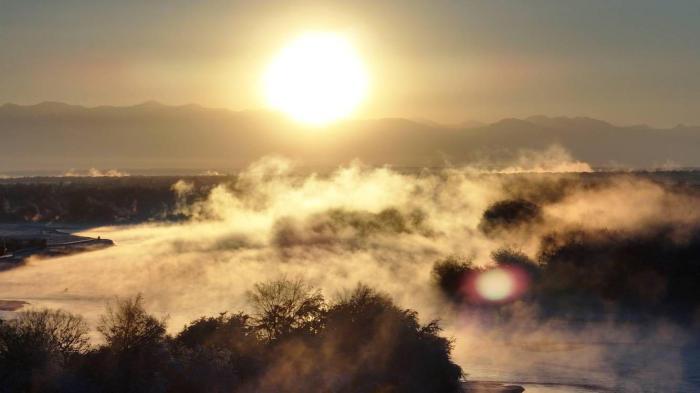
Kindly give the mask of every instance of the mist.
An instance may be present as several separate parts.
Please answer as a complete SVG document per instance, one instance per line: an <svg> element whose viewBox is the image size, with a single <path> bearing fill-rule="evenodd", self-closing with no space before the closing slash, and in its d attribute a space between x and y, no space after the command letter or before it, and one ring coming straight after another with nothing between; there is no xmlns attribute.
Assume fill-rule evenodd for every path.
<svg viewBox="0 0 700 393"><path fill-rule="evenodd" d="M83 314L93 326L108 300L142 293L149 311L167 318L170 332L179 331L187 322L201 316L249 308L246 295L255 283L282 278L300 278L331 298L361 283L388 293L399 306L418 310L422 321L441 320L447 335L455 339L454 359L468 374L484 379L503 378L494 369L509 369L513 378L522 382L546 381L634 391L653 385L659 372L664 374L663 386L683 389L685 374L682 347L692 339L698 320L683 324L661 315L643 326L606 312L594 318L579 317L574 323L563 318L542 318L539 304L516 299L491 311L452 302L437 289L431 272L436 261L452 256L467 258L477 267L487 269L495 264L492 254L501 248L515 250L538 262L542 239L555 233L609 231L625 238L638 238L657 228L671 228L671 243L683 247L700 224L700 196L685 189L673 188L647 178L623 174L597 179L588 164L573 160L564 150L554 147L543 153L528 152L497 170L482 164L406 173L386 167L369 167L357 161L326 174L300 175L291 161L272 156L254 163L230 182L215 186L204 199L191 199L194 185L182 179L171 187L178 198L177 212L189 218L185 222L130 225L93 228L80 234L113 239L116 247L53 259L32 258L20 267L3 272L2 299L22 299L37 307L61 308ZM483 231L484 212L499 201L527 200L539 206L538 218L501 226L492 231ZM624 368L633 361L634 376ZM588 370L585 379L579 374L582 369Z"/></svg>

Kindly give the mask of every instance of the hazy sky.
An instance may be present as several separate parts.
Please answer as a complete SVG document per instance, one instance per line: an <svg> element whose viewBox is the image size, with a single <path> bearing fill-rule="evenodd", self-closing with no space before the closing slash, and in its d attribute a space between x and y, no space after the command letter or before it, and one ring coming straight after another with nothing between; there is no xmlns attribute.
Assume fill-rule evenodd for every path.
<svg viewBox="0 0 700 393"><path fill-rule="evenodd" d="M49 100L88 105L131 104L153 99L170 104L193 103L235 109L253 109L263 107L259 78L266 64L285 43L304 31L315 30L342 32L351 36L372 74L372 94L357 114L362 117L397 116L452 122L470 119L490 120L536 114L559 115L586 115L624 123L646 122L651 124L700 123L700 0L651 1L647 0L413 1L208 1L0 0L0 100L26 104Z"/></svg>

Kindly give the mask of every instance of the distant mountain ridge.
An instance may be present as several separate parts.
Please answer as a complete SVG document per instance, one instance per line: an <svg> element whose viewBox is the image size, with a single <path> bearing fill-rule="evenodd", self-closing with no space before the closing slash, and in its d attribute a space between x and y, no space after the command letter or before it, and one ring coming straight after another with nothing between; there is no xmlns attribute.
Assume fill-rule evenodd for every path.
<svg viewBox="0 0 700 393"><path fill-rule="evenodd" d="M597 166L621 166L635 168L666 166L698 167L700 162L700 126L678 126L666 129L658 129L643 125L618 126L593 118L532 116L524 119L507 118L490 124L472 122L446 127L433 122L394 118L343 121L323 129L309 129L288 121L279 114L263 111L236 111L207 108L197 105L168 106L153 101L131 106L110 106L86 107L55 102L46 102L27 106L11 104L0 105L0 174L6 171L59 168L215 168L230 169L243 167L265 155L285 155L307 165L337 165L357 158L369 164L405 166L442 165L446 162L460 164L481 160L497 160L512 156L523 150L544 150L553 145L562 146L575 158Z"/></svg>

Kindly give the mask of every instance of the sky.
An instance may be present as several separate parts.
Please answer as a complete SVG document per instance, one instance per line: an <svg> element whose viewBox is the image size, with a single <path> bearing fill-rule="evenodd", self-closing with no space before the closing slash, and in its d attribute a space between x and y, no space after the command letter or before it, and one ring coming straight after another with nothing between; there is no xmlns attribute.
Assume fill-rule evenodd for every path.
<svg viewBox="0 0 700 393"><path fill-rule="evenodd" d="M659 126L700 123L700 0L652 1L648 0L396 1L164 1L0 0L0 102L31 104L49 100L85 105L130 105L149 100L170 104L194 103L237 110L258 109L265 105L261 92L261 76L267 64L286 43L305 31L330 31L348 35L367 66L371 79L371 93L355 115L359 117L404 117L455 123L471 120L492 121L507 117L524 117L536 114L597 117L621 124L644 123Z"/></svg>

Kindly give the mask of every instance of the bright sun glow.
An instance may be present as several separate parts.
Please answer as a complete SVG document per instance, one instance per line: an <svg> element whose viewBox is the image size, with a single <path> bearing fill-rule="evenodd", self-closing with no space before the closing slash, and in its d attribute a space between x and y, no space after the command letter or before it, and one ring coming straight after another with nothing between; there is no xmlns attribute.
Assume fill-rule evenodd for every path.
<svg viewBox="0 0 700 393"><path fill-rule="evenodd" d="M270 106L287 114L297 120L309 124L322 125L347 116L352 113L367 94L368 84L368 77L360 58L346 38L332 33L308 33L299 37L280 52L267 69L264 76L264 85L267 102Z"/></svg>
<svg viewBox="0 0 700 393"><path fill-rule="evenodd" d="M480 296L489 301L500 301L506 299L514 293L515 289L515 281L513 276L506 270L499 268L495 268L480 274L476 279L476 290Z"/></svg>

